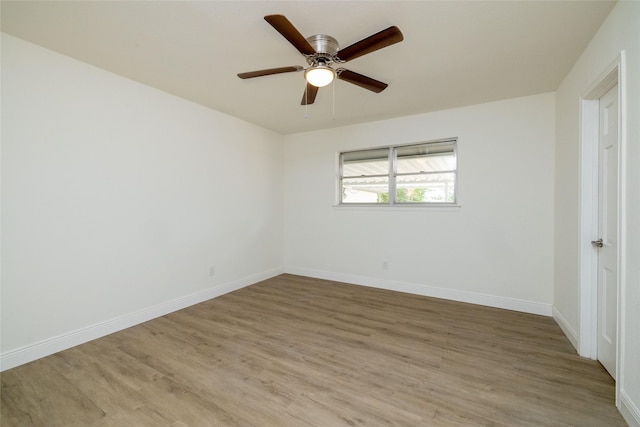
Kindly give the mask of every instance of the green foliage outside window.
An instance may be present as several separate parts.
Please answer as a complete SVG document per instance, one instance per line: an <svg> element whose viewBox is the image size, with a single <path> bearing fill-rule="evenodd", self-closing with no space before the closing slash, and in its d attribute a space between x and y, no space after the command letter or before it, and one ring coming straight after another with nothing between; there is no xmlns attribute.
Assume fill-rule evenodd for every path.
<svg viewBox="0 0 640 427"><path fill-rule="evenodd" d="M425 188L417 187L414 188L401 188L397 189L396 194L396 203L424 202ZM385 193L381 193L377 195L377 203L389 203L389 196L388 192Z"/></svg>

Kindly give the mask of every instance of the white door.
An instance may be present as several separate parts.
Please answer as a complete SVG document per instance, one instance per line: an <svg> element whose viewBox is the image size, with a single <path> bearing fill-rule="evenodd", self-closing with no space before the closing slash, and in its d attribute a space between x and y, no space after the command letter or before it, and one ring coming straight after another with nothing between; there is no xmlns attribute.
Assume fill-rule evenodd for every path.
<svg viewBox="0 0 640 427"><path fill-rule="evenodd" d="M599 113L600 117L599 121L598 172L598 216L599 240L595 242L598 252L598 338L597 349L598 359L615 380L616 377L617 341L618 242L618 88L617 84L600 99Z"/></svg>

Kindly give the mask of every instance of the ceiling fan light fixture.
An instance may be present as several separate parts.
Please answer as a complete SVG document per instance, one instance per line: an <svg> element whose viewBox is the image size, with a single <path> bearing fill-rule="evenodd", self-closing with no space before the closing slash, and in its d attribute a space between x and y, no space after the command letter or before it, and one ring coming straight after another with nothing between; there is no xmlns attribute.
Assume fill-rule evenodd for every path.
<svg viewBox="0 0 640 427"><path fill-rule="evenodd" d="M307 82L312 85L318 87L323 87L331 83L335 78L336 74L334 70L330 67L323 64L318 64L318 65L311 67L306 70L304 75Z"/></svg>

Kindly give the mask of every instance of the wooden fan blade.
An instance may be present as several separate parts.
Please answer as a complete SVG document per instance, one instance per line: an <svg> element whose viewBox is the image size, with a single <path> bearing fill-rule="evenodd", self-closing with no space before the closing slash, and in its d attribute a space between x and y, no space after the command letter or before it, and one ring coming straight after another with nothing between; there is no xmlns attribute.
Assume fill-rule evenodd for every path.
<svg viewBox="0 0 640 427"><path fill-rule="evenodd" d="M403 40L403 36L400 30L395 25L370 36L345 48L338 51L337 56L342 60L346 62L356 58L399 42Z"/></svg>
<svg viewBox="0 0 640 427"><path fill-rule="evenodd" d="M379 93L385 89L388 85L387 84L374 79L346 69L341 68L336 70L337 74L337 78L356 85L374 92Z"/></svg>
<svg viewBox="0 0 640 427"><path fill-rule="evenodd" d="M314 103L317 93L319 88L308 83L306 85L305 91L302 98L301 105L309 105Z"/></svg>
<svg viewBox="0 0 640 427"><path fill-rule="evenodd" d="M300 33L286 17L282 15L268 15L263 18L286 39L301 53L304 55L312 55L316 53L314 48L310 44Z"/></svg>
<svg viewBox="0 0 640 427"><path fill-rule="evenodd" d="M244 79L270 75L284 73L302 71L304 67L300 66L291 66L287 67L281 67L277 68L260 70L248 72L240 73L238 75L239 78Z"/></svg>

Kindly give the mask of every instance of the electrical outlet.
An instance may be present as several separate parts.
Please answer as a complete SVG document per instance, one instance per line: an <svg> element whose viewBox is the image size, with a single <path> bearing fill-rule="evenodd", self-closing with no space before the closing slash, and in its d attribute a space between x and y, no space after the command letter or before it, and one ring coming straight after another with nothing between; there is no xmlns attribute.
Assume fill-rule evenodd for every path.
<svg viewBox="0 0 640 427"><path fill-rule="evenodd" d="M214 266L210 266L209 269L209 276L214 276L215 274L215 268Z"/></svg>
<svg viewBox="0 0 640 427"><path fill-rule="evenodd" d="M389 262L386 260L385 259L382 263L382 268L385 270L389 270Z"/></svg>

